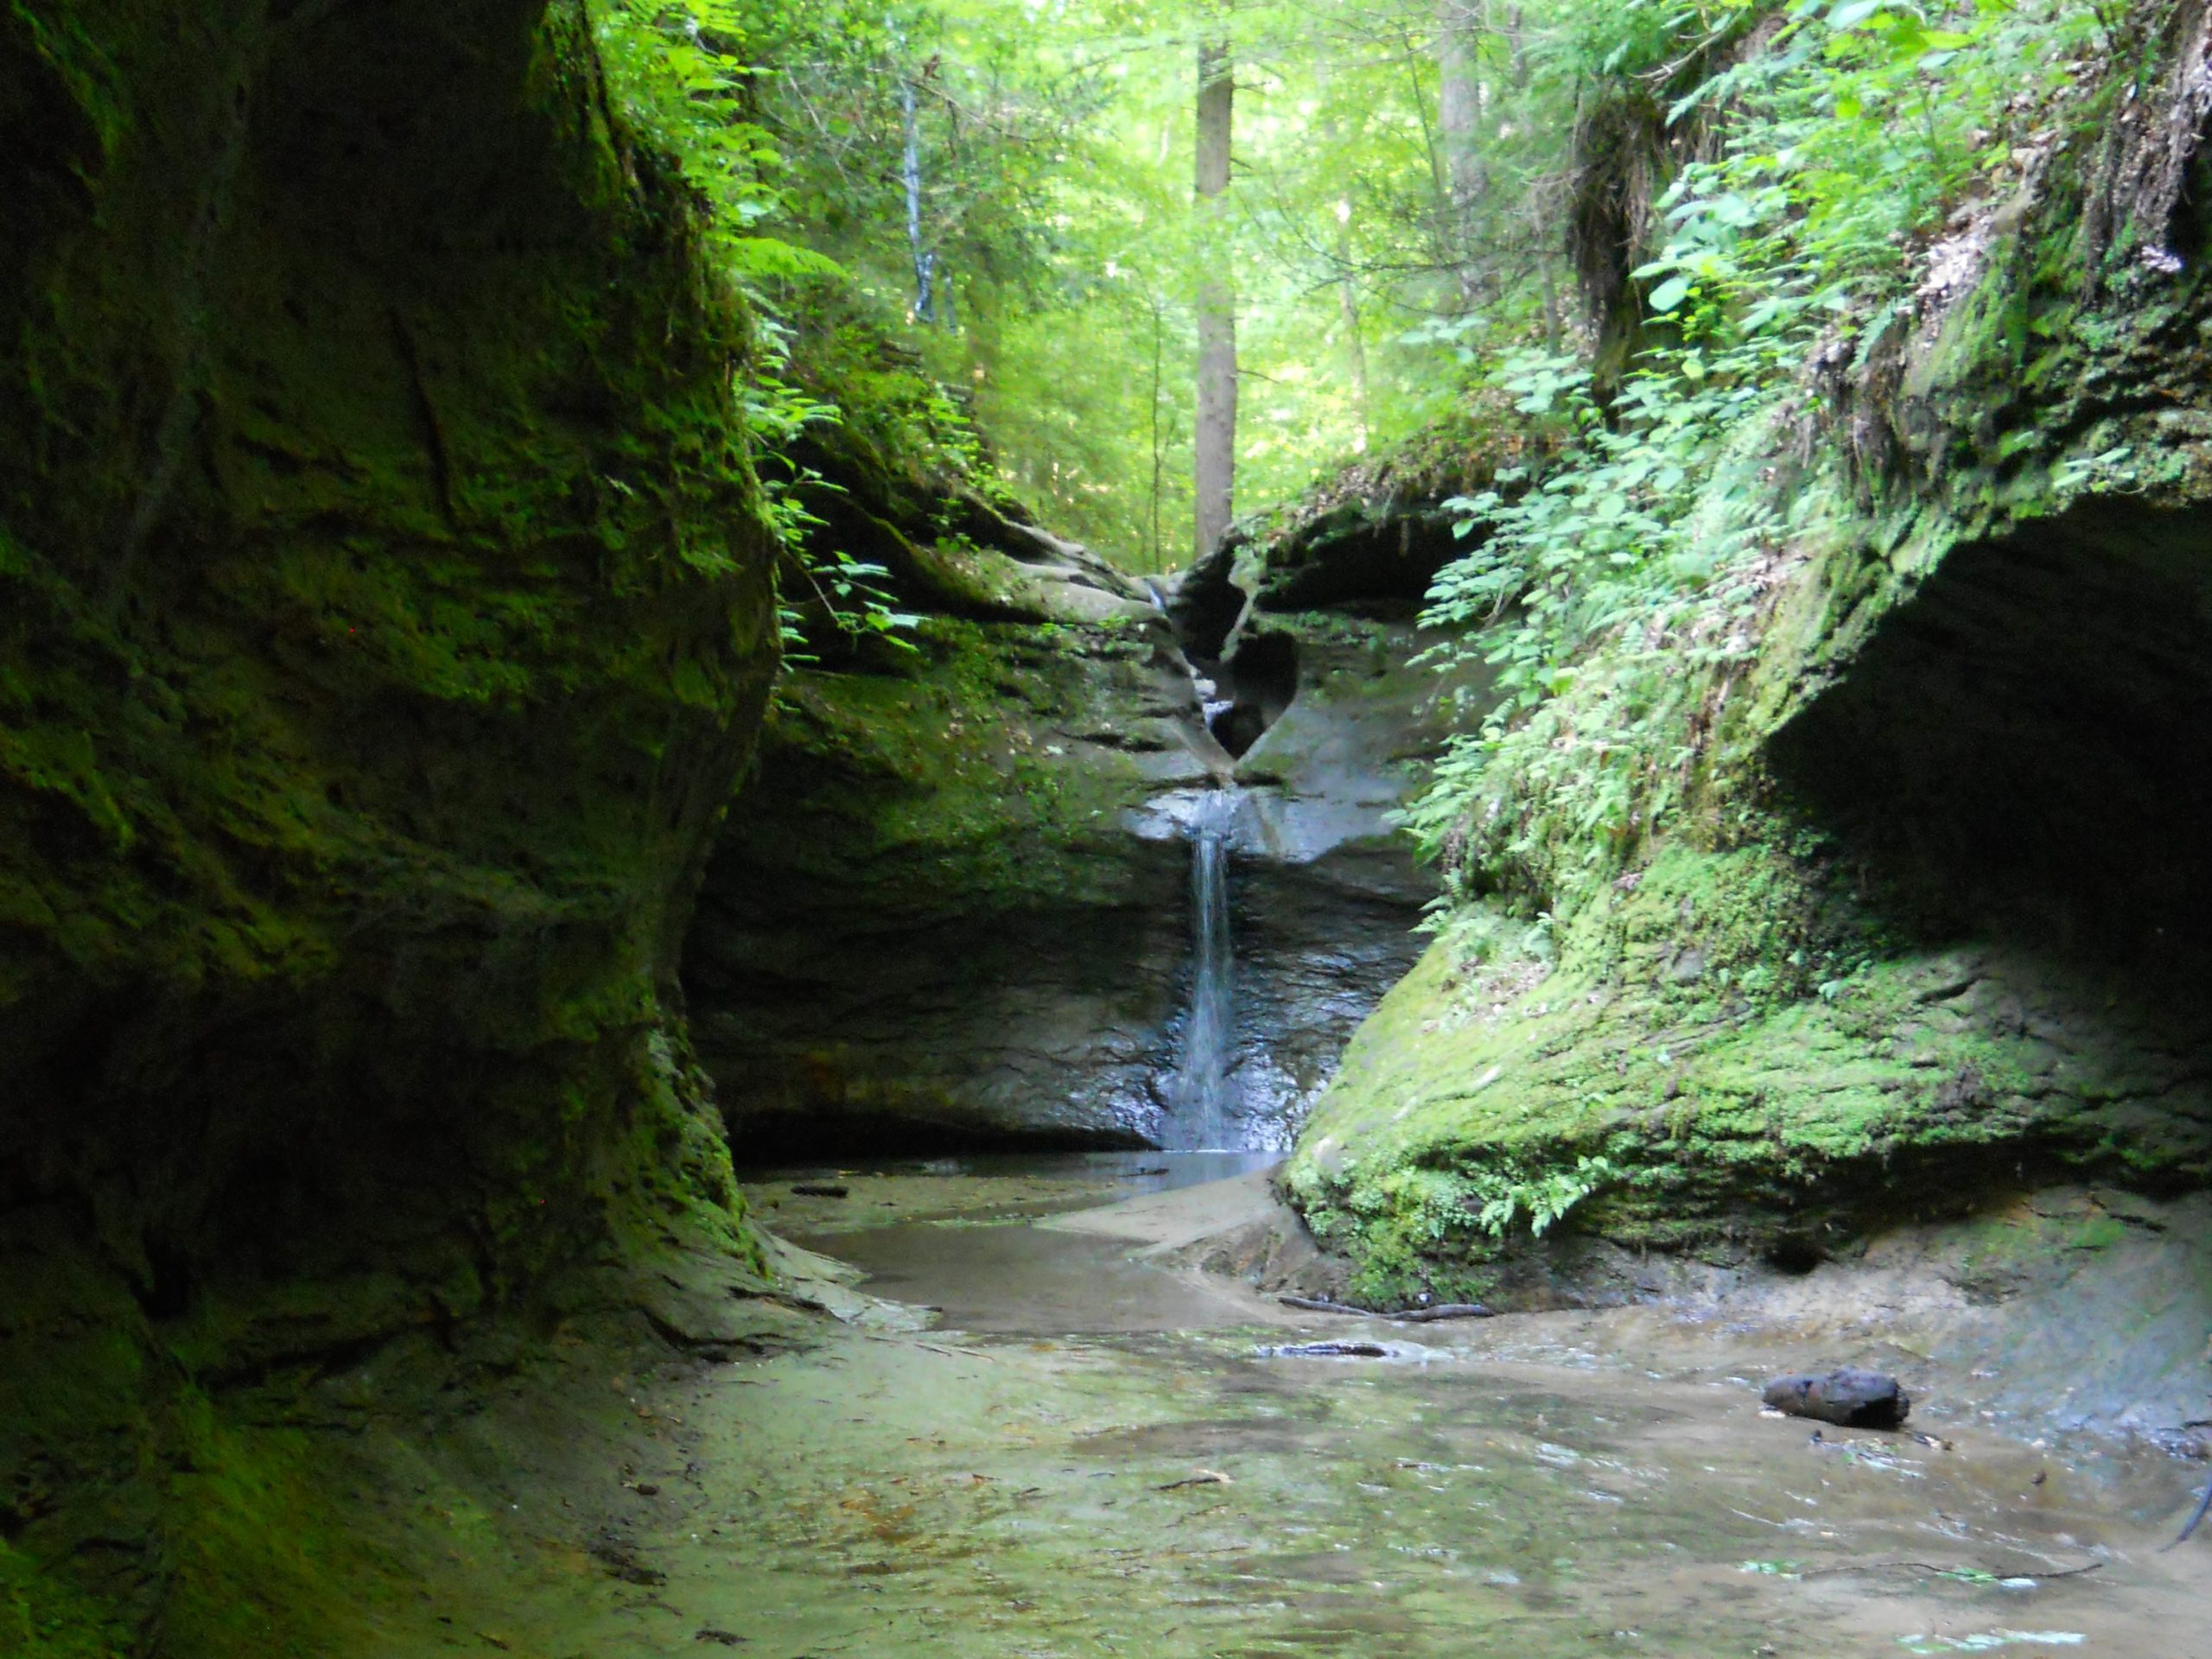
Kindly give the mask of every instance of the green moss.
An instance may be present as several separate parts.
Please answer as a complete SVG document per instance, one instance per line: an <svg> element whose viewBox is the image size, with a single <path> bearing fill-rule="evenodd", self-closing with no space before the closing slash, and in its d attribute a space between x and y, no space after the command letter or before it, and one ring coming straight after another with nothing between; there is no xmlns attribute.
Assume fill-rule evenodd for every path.
<svg viewBox="0 0 2212 1659"><path fill-rule="evenodd" d="M1111 862L1090 855L1124 833L1119 815L1142 799L1147 782L1135 759L1110 753L1090 756L1082 766L1055 764L1068 742L1063 733L1095 700L1090 677L1121 658L1141 660L1147 647L1116 629L1088 624L978 624L937 617L922 630L920 653L890 673L799 673L779 691L765 738L760 776L734 808L728 837L749 848L748 861L799 872L827 883L884 883L926 911L931 893L948 909L1080 903L1110 874Z"/></svg>
<svg viewBox="0 0 2212 1659"><path fill-rule="evenodd" d="M2144 1071L2128 1031L2082 1014L2104 999L2049 964L1993 950L1875 952L1870 934L1819 923L1836 901L1771 849L1699 855L1675 846L1637 885L1578 918L1556 964L1528 954L1466 963L1447 942L1433 947L1357 1036L1287 1171L1287 1186L1321 1236L1351 1254L1370 1292L1495 1293L1501 1256L1542 1253L1525 1239L1507 1250L1481 1236L1461 1189L1503 1171L1523 1179L1602 1155L1621 1175L1562 1224L1631 1249L1689 1250L1722 1257L1839 1248L1890 1222L1960 1212L2034 1174L2097 1174L2153 1185L2199 1181L2212 1166L2212 1141L2200 1123L2158 1113L2164 1082Z"/></svg>
<svg viewBox="0 0 2212 1659"><path fill-rule="evenodd" d="M0 1541L0 1649L22 1659L117 1659L131 1649L129 1630L110 1611L67 1583L44 1572L31 1558Z"/></svg>
<svg viewBox="0 0 2212 1659"><path fill-rule="evenodd" d="M376 1576L347 1526L342 1500L323 1484L328 1475L327 1451L302 1432L267 1429L243 1432L221 1426L204 1402L194 1402L185 1429L182 1471L173 1478L167 1497L179 1513L193 1517L178 1538L163 1621L163 1642L169 1650L182 1654L247 1654L306 1659L355 1646L364 1634L365 1601Z"/></svg>
<svg viewBox="0 0 2212 1659"><path fill-rule="evenodd" d="M2005 928L1940 925L1870 862L1860 826L1820 819L1775 781L1790 726L1851 677L1886 624L1962 550L2019 535L2115 493L2152 507L2198 509L2212 497L2212 416L2205 408L2208 289L2193 276L2151 275L2139 255L2196 223L2148 189L2111 193L2126 138L2111 112L2158 78L2120 63L2069 115L2079 129L2025 194L1988 219L1985 259L1964 292L1916 324L1885 320L1833 399L1808 394L1809 428L1742 433L1738 456L1792 503L1788 544L1768 550L1757 613L1719 611L1656 645L1641 625L1600 647L1467 786L1474 805L1443 844L1462 908L1440 944L1368 1023L1303 1135L1286 1178L1293 1197L1372 1286L1541 1294L1542 1271L1588 1277L1588 1242L1723 1256L1820 1255L1897 1221L1999 1204L2016 1188L2088 1172L2144 1188L2200 1185L2212 1168L2197 1086L2151 1021L2152 1002L2056 956L1989 944ZM1571 1217L1561 1238L1498 1249L1469 1234L1461 1186L1501 1170L1540 1176L1599 1154L1626 1173ZM1738 629L1752 643L1749 660L1706 647ZM2141 523L2110 533L2155 542ZM2043 1232L2037 1249L2077 1248Z"/></svg>
<svg viewBox="0 0 2212 1659"><path fill-rule="evenodd" d="M381 17L95 0L64 9L0 5L0 99L32 135L0 162L11 214L0 281L12 395L0 404L0 1189L58 1206L0 1218L0 1649L28 1618L48 1644L155 1627L178 1656L333 1652L361 1565L302 1442L227 1420L227 1387L524 1305L566 1270L703 1243L761 1264L670 988L691 890L754 734L776 664L772 560L732 379L751 346L746 310L708 269L698 200L607 106L583 7L409 3ZM113 1550L132 1551L130 1573L97 1577Z"/></svg>

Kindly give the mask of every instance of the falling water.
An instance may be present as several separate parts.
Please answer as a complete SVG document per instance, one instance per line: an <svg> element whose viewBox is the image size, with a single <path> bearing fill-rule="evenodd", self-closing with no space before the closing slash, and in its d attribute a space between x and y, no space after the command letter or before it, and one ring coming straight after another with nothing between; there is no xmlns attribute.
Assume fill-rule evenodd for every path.
<svg viewBox="0 0 2212 1659"><path fill-rule="evenodd" d="M1236 1091L1230 1074L1234 1038L1234 963L1229 908L1229 841L1239 799L1233 791L1211 791L1199 798L1186 829L1192 846L1192 945L1191 998L1163 1139L1169 1147L1180 1150L1230 1149L1238 1142L1231 1127Z"/></svg>

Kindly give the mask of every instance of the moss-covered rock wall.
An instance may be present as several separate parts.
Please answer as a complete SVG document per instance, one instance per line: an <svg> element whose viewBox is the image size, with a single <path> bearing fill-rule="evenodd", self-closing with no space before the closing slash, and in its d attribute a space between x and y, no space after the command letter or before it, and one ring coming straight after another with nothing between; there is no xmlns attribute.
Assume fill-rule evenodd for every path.
<svg viewBox="0 0 2212 1659"><path fill-rule="evenodd" d="M1388 1300L1426 1289L1520 1305L1656 1293L1647 1253L1726 1268L1802 1273L1904 1223L2000 1211L2024 1192L2084 1179L2164 1194L2203 1185L2212 1165L2203 977L2207 599L2205 349L2212 247L2190 204L2202 172L2206 18L2199 7L2143 7L2097 83L2083 82L2039 145L1951 221L1910 308L1827 343L1789 420L1746 438L1800 528L1754 571L1753 652L1682 672L1681 710L1639 761L1626 832L1599 834L1575 790L1599 774L1605 658L1550 708L1546 765L1499 764L1449 853L1471 904L1356 1040L1287 1178L1316 1229L1351 1254L1364 1293Z"/></svg>
<svg viewBox="0 0 2212 1659"><path fill-rule="evenodd" d="M701 212L671 165L610 108L583 8L570 0L410 0L385 7L11 0L0 9L0 1586L25 1561L65 1563L146 1640L175 1560L161 1539L176 1471L209 1456L203 1388L513 1303L553 1268L698 1223L734 1242L736 1200L674 1002L674 958L700 864L750 746L775 658L771 570L731 387L747 326L702 259Z"/></svg>
<svg viewBox="0 0 2212 1659"><path fill-rule="evenodd" d="M823 639L821 661L779 689L758 764L719 839L683 963L700 1046L741 1151L794 1157L1014 1144L1177 1145L1174 1077L1192 976L1190 823L1204 797L1232 791L1229 885L1235 986L1229 1134L1236 1145L1283 1145L1357 1023L1418 954L1414 929L1434 887L1389 817L1448 729L1455 682L1408 664L1420 648L1408 599L1438 556L1429 542L1406 556L1361 530L1379 515L1340 499L1311 505L1193 572L1147 585L977 499L870 437L864 405L815 436L810 464L840 487L812 494L823 544L879 562L919 625L906 652Z"/></svg>
<svg viewBox="0 0 2212 1659"><path fill-rule="evenodd" d="M865 402L810 440L807 459L830 486L811 492L822 546L877 562L917 626L898 645L849 639L817 625L819 661L791 675L775 694L757 763L719 836L683 961L702 1052L741 1153L797 1156L1016 1144L1141 1145L1159 1111L1146 1079L1162 1065L1185 950L1186 855L1171 837L1146 841L1128 823L1154 790L1205 784L1227 760L1199 728L1191 674L1144 588L1098 559L966 491L929 459L877 442Z"/></svg>

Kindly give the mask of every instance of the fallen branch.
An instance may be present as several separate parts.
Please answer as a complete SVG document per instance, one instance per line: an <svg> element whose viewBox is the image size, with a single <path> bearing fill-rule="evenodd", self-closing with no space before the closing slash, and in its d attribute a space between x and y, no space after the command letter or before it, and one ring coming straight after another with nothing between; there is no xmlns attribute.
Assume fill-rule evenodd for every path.
<svg viewBox="0 0 2212 1659"><path fill-rule="evenodd" d="M2173 1549L2186 1542L2204 1519L2208 1512L2212 1510L2212 1482L2209 1482L2190 1519L2172 1542L2162 1548L2160 1554Z"/></svg>
<svg viewBox="0 0 2212 1659"><path fill-rule="evenodd" d="M1284 1306L1306 1311L1384 1319L1395 1322L1423 1323L1446 1319L1491 1317L1491 1311L1478 1304L1441 1304L1392 1311L1376 1310L1329 1300L1281 1294L1276 1300Z"/></svg>
<svg viewBox="0 0 2212 1659"><path fill-rule="evenodd" d="M1448 1319L1491 1317L1491 1310L1478 1304L1440 1304L1383 1315L1395 1322L1422 1323Z"/></svg>

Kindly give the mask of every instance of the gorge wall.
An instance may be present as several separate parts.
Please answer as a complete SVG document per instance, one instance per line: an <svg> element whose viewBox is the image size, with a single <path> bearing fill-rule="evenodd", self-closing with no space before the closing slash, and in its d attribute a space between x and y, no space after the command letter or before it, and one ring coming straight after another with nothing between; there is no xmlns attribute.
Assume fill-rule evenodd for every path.
<svg viewBox="0 0 2212 1659"><path fill-rule="evenodd" d="M1395 518L1378 549L1356 503L1319 504L1184 577L1148 583L895 462L852 424L817 440L825 535L891 569L904 604L927 615L908 653L878 647L796 675L777 696L756 773L741 791L710 864L683 966L702 1055L742 1149L795 1156L1015 1145L1136 1146L1174 1141L1168 1101L1192 973L1189 825L1205 794L1235 792L1230 871L1236 969L1233 1081L1241 1144L1282 1146L1356 1024L1414 960L1421 909L1434 890L1388 821L1452 723L1456 683L1413 667L1413 601L1443 555L1434 543L1402 553Z"/></svg>
<svg viewBox="0 0 2212 1659"><path fill-rule="evenodd" d="M2202 1408L2206 1294L2195 1198L2212 1171L2212 1033L2205 1016L2206 649L2212 598L2203 355L2212 246L2192 206L2204 168L2207 20L2190 5L2158 13L2131 59L2075 89L2045 141L1951 220L1909 313L1837 334L1812 360L1801 405L1759 440L1762 486L1804 507L1791 537L1744 576L1756 597L1748 652L1694 667L1695 627L1675 642L1685 690L1660 740L1630 753L1630 811L1608 840L1586 834L1576 786L1509 754L1487 778L1452 851L1465 931L1437 946L1362 1032L1300 1144L1287 1186L1369 1295L1434 1293L1516 1306L1716 1294L1921 1251L1955 1335L2013 1296L2047 1296L2041 1352L2018 1355L2019 1397L2081 1391L2076 1420L2171 1432ZM1555 747L1603 729L1611 659L1604 649L1551 711ZM1548 1190L1569 1213L1538 1238L1528 1218ZM1485 1205L1511 1199L1518 1219L1498 1230L1478 1222Z"/></svg>
<svg viewBox="0 0 2212 1659"><path fill-rule="evenodd" d="M226 1427L225 1388L354 1361L401 1332L451 1337L471 1317L519 1305L558 1270L692 1236L744 1246L725 1147L690 1060L673 971L692 887L751 743L776 658L770 560L732 388L747 325L702 258L703 217L674 168L611 108L584 9L569 0L441 0L374 8L96 0L0 10L0 1618L72 1654L111 1640L179 1652L257 1652L283 1639L260 1587L283 1580L319 1499L259 1466Z"/></svg>

